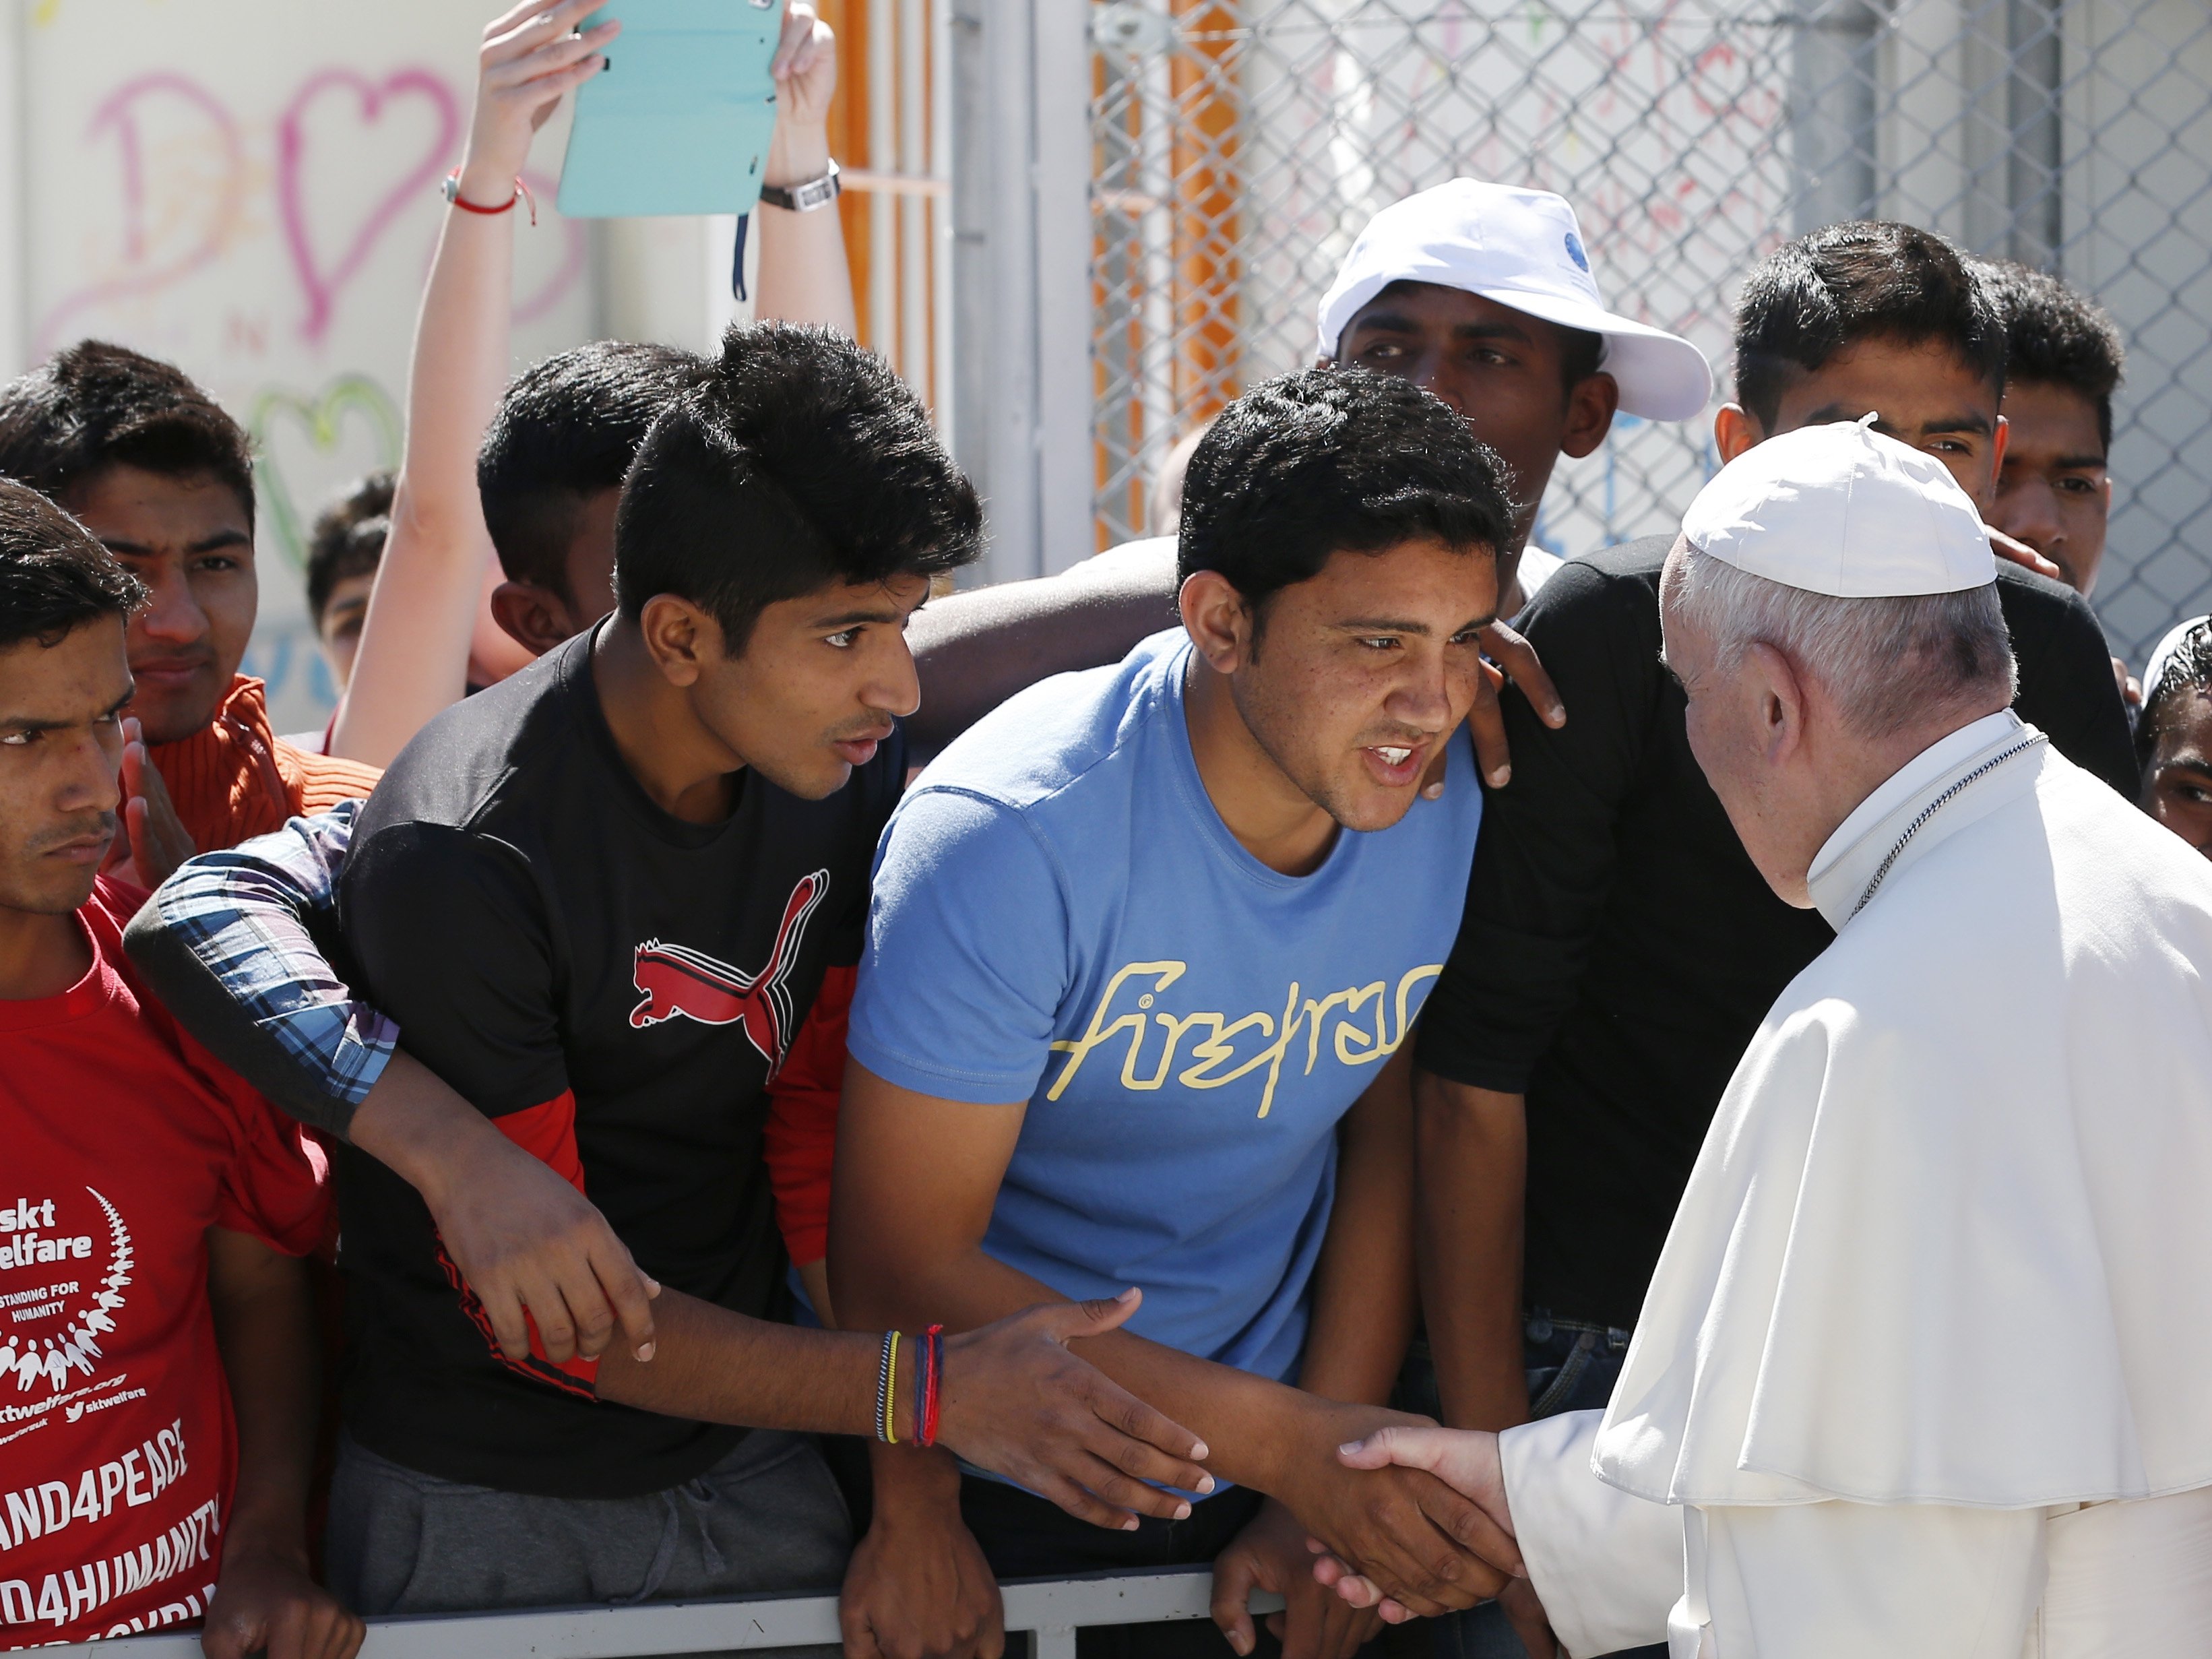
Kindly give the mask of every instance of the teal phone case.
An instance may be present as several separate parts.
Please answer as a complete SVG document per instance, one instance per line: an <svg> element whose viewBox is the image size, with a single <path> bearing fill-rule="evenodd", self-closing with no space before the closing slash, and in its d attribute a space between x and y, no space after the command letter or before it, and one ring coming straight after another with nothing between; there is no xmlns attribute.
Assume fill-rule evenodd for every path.
<svg viewBox="0 0 2212 1659"><path fill-rule="evenodd" d="M748 213L756 204L775 116L775 90L770 70L781 30L784 0L615 0L584 21L586 29L612 15L624 25L606 52L610 66L580 88L556 199L562 215L580 217Z"/></svg>

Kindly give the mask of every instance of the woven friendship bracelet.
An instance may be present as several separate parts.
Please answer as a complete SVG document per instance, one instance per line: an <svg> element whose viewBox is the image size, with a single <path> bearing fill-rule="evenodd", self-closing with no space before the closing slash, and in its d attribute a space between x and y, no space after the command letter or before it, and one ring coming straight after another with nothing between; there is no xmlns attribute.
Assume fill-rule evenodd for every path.
<svg viewBox="0 0 2212 1659"><path fill-rule="evenodd" d="M890 1394L891 1372L897 1334L894 1331L885 1333L880 1357L875 1407L875 1431L878 1440L889 1443L891 1437L887 1429L892 1409L892 1397Z"/></svg>

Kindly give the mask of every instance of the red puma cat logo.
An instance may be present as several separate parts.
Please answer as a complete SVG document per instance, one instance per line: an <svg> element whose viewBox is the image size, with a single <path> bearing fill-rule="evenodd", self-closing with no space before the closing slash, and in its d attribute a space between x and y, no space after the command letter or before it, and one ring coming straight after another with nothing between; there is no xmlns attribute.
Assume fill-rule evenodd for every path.
<svg viewBox="0 0 2212 1659"><path fill-rule="evenodd" d="M829 889L830 873L824 869L802 878L791 892L769 959L751 975L699 951L653 939L635 946L633 982L643 999L630 1012L629 1024L635 1029L649 1028L680 1015L707 1025L741 1024L749 1041L769 1063L772 1073L780 1066L796 1025L787 981L797 958L806 922Z"/></svg>

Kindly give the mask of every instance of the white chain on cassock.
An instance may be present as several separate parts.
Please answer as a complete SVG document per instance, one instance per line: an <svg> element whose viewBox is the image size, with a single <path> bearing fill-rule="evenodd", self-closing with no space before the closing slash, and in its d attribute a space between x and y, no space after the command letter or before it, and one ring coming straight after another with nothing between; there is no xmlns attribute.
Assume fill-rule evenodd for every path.
<svg viewBox="0 0 2212 1659"><path fill-rule="evenodd" d="M1943 806L1974 782L2012 758L2047 740L2044 734L2039 732L2017 743L1959 779L1923 809L1907 827L1883 860L1846 921L1856 917L1871 900L1910 842Z"/></svg>

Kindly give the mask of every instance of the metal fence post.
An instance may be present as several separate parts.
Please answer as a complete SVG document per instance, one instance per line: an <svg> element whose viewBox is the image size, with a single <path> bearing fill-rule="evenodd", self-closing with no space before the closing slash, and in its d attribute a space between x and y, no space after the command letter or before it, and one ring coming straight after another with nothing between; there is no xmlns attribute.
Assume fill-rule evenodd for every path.
<svg viewBox="0 0 2212 1659"><path fill-rule="evenodd" d="M981 577L1002 581L1061 568L1095 550L1091 526L1091 256L1087 104L1088 6L1068 0L956 0L954 13L954 333L963 356L955 371L954 430L959 453L985 496L990 542Z"/></svg>

